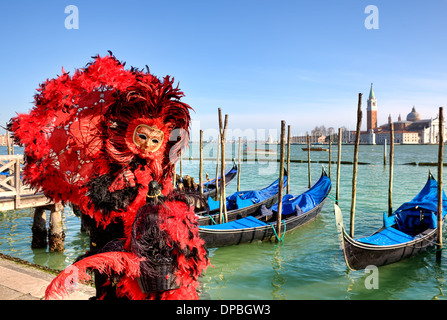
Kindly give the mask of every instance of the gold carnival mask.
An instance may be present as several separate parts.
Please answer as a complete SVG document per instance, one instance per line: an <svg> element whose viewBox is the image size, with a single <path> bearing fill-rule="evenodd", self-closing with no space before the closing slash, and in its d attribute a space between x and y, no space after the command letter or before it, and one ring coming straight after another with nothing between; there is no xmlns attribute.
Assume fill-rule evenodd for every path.
<svg viewBox="0 0 447 320"><path fill-rule="evenodd" d="M152 153L158 150L161 146L163 141L164 136L164 132L154 127L149 126L144 124L140 124L135 128L133 137L133 141L137 147L145 153Z"/></svg>

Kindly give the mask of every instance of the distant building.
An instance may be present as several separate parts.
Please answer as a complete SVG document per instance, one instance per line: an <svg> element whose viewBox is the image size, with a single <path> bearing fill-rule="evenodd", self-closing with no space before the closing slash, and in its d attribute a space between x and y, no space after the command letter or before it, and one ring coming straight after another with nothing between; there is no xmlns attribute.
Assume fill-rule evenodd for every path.
<svg viewBox="0 0 447 320"><path fill-rule="evenodd" d="M361 138L360 142L366 144L383 144L385 140L390 141L390 123L393 122L394 132L394 142L398 144L438 144L439 124L439 118L422 119L414 106L411 111L407 116L405 121L402 121L401 116L398 117L398 121L392 122L390 114L388 118L388 123L377 127L377 103L372 85L371 83L370 93L367 103L367 131L361 133Z"/></svg>
<svg viewBox="0 0 447 320"><path fill-rule="evenodd" d="M326 142L327 138L327 136L323 135L319 136L309 135L310 144L322 144ZM296 144L307 144L307 135L302 135L304 136L292 136L291 139L291 143Z"/></svg>
<svg viewBox="0 0 447 320"><path fill-rule="evenodd" d="M367 133L372 133L377 127L377 101L376 101L373 89L373 85L371 82L371 85L369 97L367 101Z"/></svg>
<svg viewBox="0 0 447 320"><path fill-rule="evenodd" d="M6 146L7 144L7 135L5 134L1 135L0 136L0 146Z"/></svg>

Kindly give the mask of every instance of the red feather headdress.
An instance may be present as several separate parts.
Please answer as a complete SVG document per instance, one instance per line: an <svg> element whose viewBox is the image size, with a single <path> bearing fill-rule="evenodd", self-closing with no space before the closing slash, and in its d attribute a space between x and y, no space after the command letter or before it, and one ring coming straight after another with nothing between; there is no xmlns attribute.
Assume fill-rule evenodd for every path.
<svg viewBox="0 0 447 320"><path fill-rule="evenodd" d="M97 58L83 69L76 70L73 76L65 73L40 85L39 91L35 96L35 107L27 114L20 114L11 120L8 126L16 142L24 146L25 162L24 181L54 201L69 202L79 207L82 212L95 219L98 226L104 227L119 220L123 222L124 231L121 251L99 253L80 260L54 280L48 289L47 296L64 291L63 285L72 282L71 270L79 270L79 280L87 279L86 271L92 269L110 276L114 272L119 274L121 278L117 286L118 295L133 298L148 298L138 288L136 280L140 273L138 262L151 258L149 254L144 258L131 249L132 227L138 211L146 206L146 198L150 181L157 181L164 196L172 194L172 173L180 150L189 143L190 106L180 101L184 93L173 85L173 80L168 76L160 79L147 72L133 68L126 70L123 64L111 55ZM196 298L197 279L200 273L209 264L203 242L198 236L197 218L187 202L170 197L170 201L155 207L161 219L151 226L164 232L160 243L176 249L172 251L176 265L176 275L181 288L164 292L161 298Z"/></svg>
<svg viewBox="0 0 447 320"><path fill-rule="evenodd" d="M103 174L108 174L118 181L126 176L142 188L147 192L147 184L153 178L165 187L163 193L169 193L174 163L178 156L178 151L187 145L189 137L188 132L190 121L189 106L179 100L184 95L178 88L173 86L173 79L167 76L161 80L150 74L137 69L125 70L123 64L111 55L102 58L97 56L94 62L87 65L84 69L76 70L73 76L65 73L40 85L39 92L35 97L35 107L27 114L20 114L10 122L9 128L17 142L25 147L26 163L24 174L24 181L31 186L44 192L46 196L56 201L70 202L81 207L81 210L106 225L122 214L121 210L109 210L104 216L103 208L97 205L93 207L89 198L91 191L88 187L92 179ZM131 138L135 128L140 122L155 126L165 134L162 147L152 154L148 155L138 152ZM148 165L134 166L131 176L125 169L137 159L147 159ZM143 204L146 197L142 197L137 209Z"/></svg>

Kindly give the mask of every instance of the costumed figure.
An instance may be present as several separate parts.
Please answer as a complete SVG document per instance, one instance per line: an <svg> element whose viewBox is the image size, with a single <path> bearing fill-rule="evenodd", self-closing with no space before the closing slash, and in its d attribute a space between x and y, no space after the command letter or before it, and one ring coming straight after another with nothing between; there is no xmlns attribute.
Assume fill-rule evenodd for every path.
<svg viewBox="0 0 447 320"><path fill-rule="evenodd" d="M76 281L88 281L94 272L98 299L198 299L198 278L209 264L203 240L199 238L197 218L191 205L200 195L173 190L173 171L180 151L189 143L190 107L180 100L184 95L169 76L160 79L145 71L133 68L129 70L111 54L104 57L97 57L83 69L78 70L71 76L62 70L63 74L40 85L33 109L27 114L19 114L9 122L8 128L13 134L15 142L23 146L25 159L24 182L41 191L53 201L76 206L89 220L90 250L53 280L46 290L46 299L58 297L68 293Z"/></svg>

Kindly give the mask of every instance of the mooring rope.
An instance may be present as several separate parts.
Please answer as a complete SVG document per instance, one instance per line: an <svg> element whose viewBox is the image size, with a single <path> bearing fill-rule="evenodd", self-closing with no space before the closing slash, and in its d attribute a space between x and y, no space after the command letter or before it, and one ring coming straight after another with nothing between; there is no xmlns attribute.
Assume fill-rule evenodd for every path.
<svg viewBox="0 0 447 320"><path fill-rule="evenodd" d="M284 242L283 241L286 231L286 225L284 220L281 220L282 223L284 223L284 231L281 237L281 240L279 237L277 233L275 228L272 223L267 222L272 228L277 240L280 242Z"/></svg>
<svg viewBox="0 0 447 320"><path fill-rule="evenodd" d="M213 223L216 224L217 224L213 218L210 214L207 214L207 216L209 216Z"/></svg>

